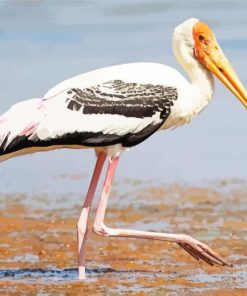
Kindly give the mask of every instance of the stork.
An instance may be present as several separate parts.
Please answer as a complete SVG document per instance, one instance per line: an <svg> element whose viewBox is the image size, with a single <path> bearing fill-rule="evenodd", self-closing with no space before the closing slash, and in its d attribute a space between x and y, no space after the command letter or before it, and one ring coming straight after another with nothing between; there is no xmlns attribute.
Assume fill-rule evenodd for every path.
<svg viewBox="0 0 247 296"><path fill-rule="evenodd" d="M197 260L201 259L211 265L232 266L205 244L185 234L175 234L115 228L111 228L105 225L104 220L107 203L111 189L113 177L121 155L126 149L141 143L156 132L180 126L188 123L206 107L213 97L214 87L213 72L231 92L247 107L247 93L217 42L213 32L206 24L195 18L191 18L175 28L173 36L173 48L176 58L190 77L189 82L176 70L166 65L154 63L131 63L107 67L85 73L64 81L50 90L41 98L24 101L13 106L0 117L0 161L4 161L13 157L36 152L62 148L74 148L78 149L93 148L96 152L97 159L94 171L77 225L79 278L85 280L85 248L88 232L88 220L92 202L102 169L107 159L108 165L102 193L99 202L93 227L93 232L101 236L114 237L126 237L159 240L173 242L181 247Z"/></svg>

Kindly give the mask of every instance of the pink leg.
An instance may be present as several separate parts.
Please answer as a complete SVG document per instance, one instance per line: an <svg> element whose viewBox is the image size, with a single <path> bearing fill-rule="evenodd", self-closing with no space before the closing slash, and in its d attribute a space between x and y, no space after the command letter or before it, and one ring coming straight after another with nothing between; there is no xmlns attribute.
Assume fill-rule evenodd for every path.
<svg viewBox="0 0 247 296"><path fill-rule="evenodd" d="M94 171L88 191L86 197L85 201L83 205L82 209L77 225L78 247L79 278L80 279L85 279L85 246L87 237L88 229L88 218L91 205L100 176L106 157L106 154L103 152L99 152L98 156Z"/></svg>
<svg viewBox="0 0 247 296"><path fill-rule="evenodd" d="M147 231L130 230L122 229L115 229L107 227L104 223L104 218L106 209L107 201L110 193L113 177L120 157L116 157L109 160L109 164L103 190L100 201L98 207L95 220L94 222L93 231L97 234L104 236L117 237L126 237L147 239L160 240L168 241L176 243L186 251L197 260L201 259L211 265L217 264L231 266L231 265L224 260L216 253L210 248L206 245L195 239L187 235L183 234L177 234L159 233Z"/></svg>

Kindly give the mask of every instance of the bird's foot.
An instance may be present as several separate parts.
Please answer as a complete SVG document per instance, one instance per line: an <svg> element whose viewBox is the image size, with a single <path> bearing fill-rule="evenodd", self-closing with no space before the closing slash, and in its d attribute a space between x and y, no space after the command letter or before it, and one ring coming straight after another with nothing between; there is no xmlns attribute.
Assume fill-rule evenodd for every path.
<svg viewBox="0 0 247 296"><path fill-rule="evenodd" d="M224 260L224 259L205 244L197 240L190 236L186 235L181 235L181 236L178 240L177 244L193 257L198 260L202 260L212 266L215 264L223 266L227 266L232 267L233 265Z"/></svg>
<svg viewBox="0 0 247 296"><path fill-rule="evenodd" d="M85 270L85 266L79 266L78 271L79 276L79 280L85 280L86 278Z"/></svg>

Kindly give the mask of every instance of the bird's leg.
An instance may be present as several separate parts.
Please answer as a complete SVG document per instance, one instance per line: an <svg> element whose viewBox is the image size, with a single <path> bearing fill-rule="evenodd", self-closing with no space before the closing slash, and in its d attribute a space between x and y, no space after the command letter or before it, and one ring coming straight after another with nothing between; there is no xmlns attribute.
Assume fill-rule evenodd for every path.
<svg viewBox="0 0 247 296"><path fill-rule="evenodd" d="M98 154L97 160L92 178L90 184L86 197L85 201L83 205L81 213L79 219L77 223L77 227L78 249L78 263L79 279L85 279L85 248L88 230L88 221L89 213L91 206L91 205L100 176L106 157L106 155L103 151Z"/></svg>
<svg viewBox="0 0 247 296"><path fill-rule="evenodd" d="M217 264L231 266L231 265L224 260L216 253L210 248L206 245L195 239L187 235L183 234L177 234L159 233L147 231L131 230L115 228L111 228L107 227L104 223L104 218L106 209L107 201L110 193L113 177L120 157L115 157L110 159L109 158L109 162L105 181L102 194L99 203L93 227L94 232L99 235L113 237L126 237L147 239L160 240L168 241L176 243L186 251L193 257L198 260L201 259L211 265Z"/></svg>

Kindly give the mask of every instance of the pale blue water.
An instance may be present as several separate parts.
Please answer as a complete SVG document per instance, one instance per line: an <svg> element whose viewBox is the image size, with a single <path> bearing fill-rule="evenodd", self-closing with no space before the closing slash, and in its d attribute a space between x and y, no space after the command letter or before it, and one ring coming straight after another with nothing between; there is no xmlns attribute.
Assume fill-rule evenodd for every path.
<svg viewBox="0 0 247 296"><path fill-rule="evenodd" d="M173 28L189 17L197 17L213 26L219 42L245 85L247 85L246 69L247 65L246 53L247 49L247 1L131 1L121 0L119 1L28 1L0 1L0 114L16 102L34 97L40 97L55 84L74 75L93 69L114 64L141 61L159 62L167 64L182 71L172 54L171 39ZM246 179L247 167L246 149L247 145L247 122L246 111L229 91L217 82L215 98L205 111L189 125L174 131L163 132L155 135L142 144L123 155L116 177L121 180L125 178L147 180L158 182L173 182L178 181L194 183L217 179L236 178ZM94 153L90 151L63 150L17 158L1 164L0 169L1 186L0 192L26 192L33 193L48 192L59 193L80 192L86 190L86 182L83 176L88 180L94 164ZM77 180L58 177L65 175L83 175Z"/></svg>

